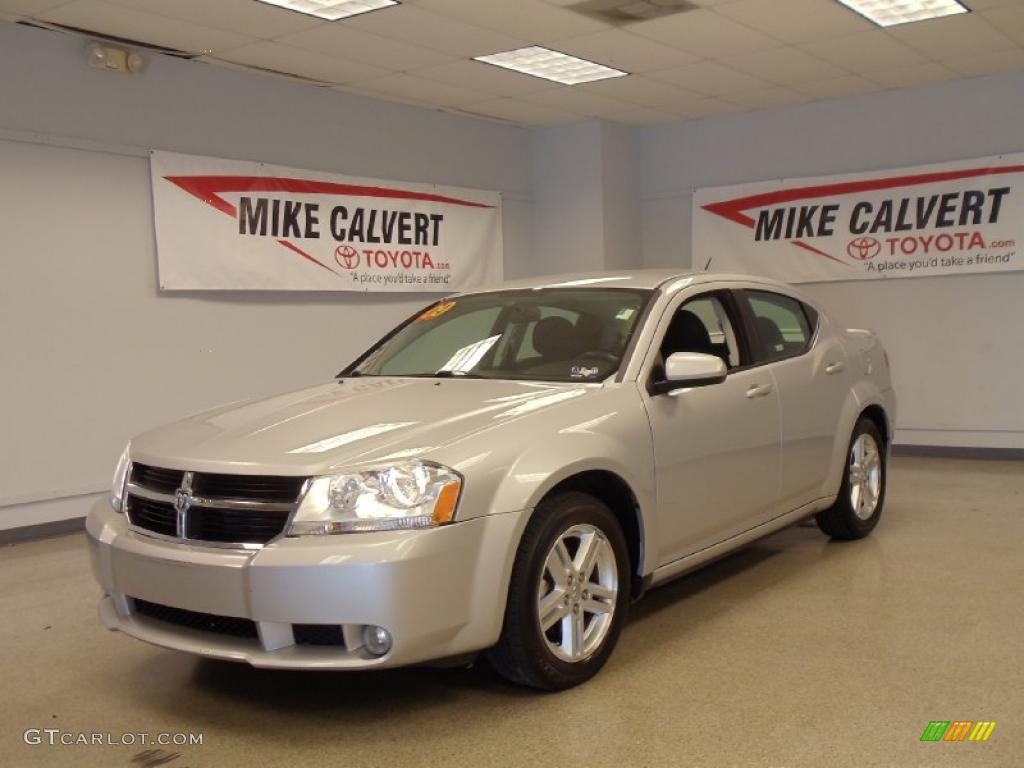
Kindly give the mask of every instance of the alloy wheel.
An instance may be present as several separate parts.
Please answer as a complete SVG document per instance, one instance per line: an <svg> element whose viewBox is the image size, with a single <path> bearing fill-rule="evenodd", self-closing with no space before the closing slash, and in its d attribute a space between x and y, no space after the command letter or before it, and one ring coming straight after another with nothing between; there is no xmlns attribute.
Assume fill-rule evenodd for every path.
<svg viewBox="0 0 1024 768"><path fill-rule="evenodd" d="M864 433L857 437L851 449L849 460L849 497L851 507L859 519L868 520L874 513L879 501L882 481L882 465L879 447L871 435Z"/></svg>
<svg viewBox="0 0 1024 768"><path fill-rule="evenodd" d="M537 599L537 616L540 629L548 647L555 656L565 661L578 662L590 657L600 648L611 627L618 595L619 584L617 564L613 547L602 531L591 524L577 524L564 531L554 542L545 560L538 586Z"/></svg>

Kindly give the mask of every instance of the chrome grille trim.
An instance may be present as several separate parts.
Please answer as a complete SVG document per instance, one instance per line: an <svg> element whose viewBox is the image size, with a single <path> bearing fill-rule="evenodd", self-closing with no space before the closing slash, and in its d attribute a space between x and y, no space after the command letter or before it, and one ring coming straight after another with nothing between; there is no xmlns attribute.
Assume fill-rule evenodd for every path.
<svg viewBox="0 0 1024 768"><path fill-rule="evenodd" d="M292 511L297 504L233 499L218 499L195 496L191 496L189 507L208 507L226 509L278 512ZM148 500L175 504L176 494L170 494L152 490L129 482L124 492Z"/></svg>
<svg viewBox="0 0 1024 768"><path fill-rule="evenodd" d="M310 484L310 478L301 479L300 489L291 503L237 498L222 498L193 495L192 489L197 480L202 481L203 473L176 470L182 474L181 484L173 493L148 487L139 483L130 474L124 490L126 516L131 530L141 535L165 541L218 548L253 550L261 549L285 536L296 511ZM239 541L208 540L189 536L192 520L189 513L192 509L231 512L250 512L256 515L280 515L281 529L269 539L263 540L262 535L277 528L277 521L265 518L252 521L252 528L247 528L239 522ZM175 536L145 527L134 519L131 502L132 498L167 506L166 514L174 516ZM214 529L205 531L205 535L232 536L230 528L231 518L229 514L213 522ZM286 476L269 478L260 476L257 483L267 484L271 480L281 479L282 483L295 485L300 479ZM248 476L238 475L237 480L244 485ZM271 490L279 499L281 495L280 490ZM246 534L250 540L244 540Z"/></svg>

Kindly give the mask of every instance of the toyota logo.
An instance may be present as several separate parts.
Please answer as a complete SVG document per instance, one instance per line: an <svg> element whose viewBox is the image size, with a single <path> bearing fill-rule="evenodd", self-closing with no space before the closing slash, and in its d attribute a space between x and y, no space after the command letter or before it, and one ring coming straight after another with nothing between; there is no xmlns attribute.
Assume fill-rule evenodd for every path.
<svg viewBox="0 0 1024 768"><path fill-rule="evenodd" d="M338 264L345 269L351 270L358 266L359 262L359 255L356 249L349 245L342 245L337 248L335 252L335 258Z"/></svg>
<svg viewBox="0 0 1024 768"><path fill-rule="evenodd" d="M847 245L847 252L850 257L857 260L862 261L870 260L877 256L881 249L881 244L876 238L864 236L854 239Z"/></svg>

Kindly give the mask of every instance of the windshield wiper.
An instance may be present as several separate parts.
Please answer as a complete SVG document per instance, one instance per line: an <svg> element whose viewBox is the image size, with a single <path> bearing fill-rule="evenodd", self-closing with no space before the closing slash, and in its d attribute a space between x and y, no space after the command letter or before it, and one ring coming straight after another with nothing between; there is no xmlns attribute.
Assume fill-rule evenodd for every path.
<svg viewBox="0 0 1024 768"><path fill-rule="evenodd" d="M456 378L479 379L492 379L492 377L474 373L448 370L443 370L432 373L398 374L369 374L358 371L353 371L346 374L339 374L338 378L377 377L410 378Z"/></svg>
<svg viewBox="0 0 1024 768"><path fill-rule="evenodd" d="M449 370L441 370L433 373L415 374L411 374L412 377L433 378L456 378L479 379L485 379L492 378L480 374L468 372Z"/></svg>

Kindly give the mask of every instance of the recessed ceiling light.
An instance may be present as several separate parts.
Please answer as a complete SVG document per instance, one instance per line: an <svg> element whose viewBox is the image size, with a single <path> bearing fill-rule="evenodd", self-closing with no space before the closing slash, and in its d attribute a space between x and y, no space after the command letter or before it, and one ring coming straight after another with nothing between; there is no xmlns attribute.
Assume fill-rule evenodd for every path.
<svg viewBox="0 0 1024 768"><path fill-rule="evenodd" d="M571 85L624 76L629 73L539 46L533 46L489 55L474 57L478 61L567 85Z"/></svg>
<svg viewBox="0 0 1024 768"><path fill-rule="evenodd" d="M880 26L885 27L970 12L969 8L958 0L837 0L841 3Z"/></svg>
<svg viewBox="0 0 1024 768"><path fill-rule="evenodd" d="M400 4L398 0L257 0L264 3L313 16L330 21L334 21Z"/></svg>

